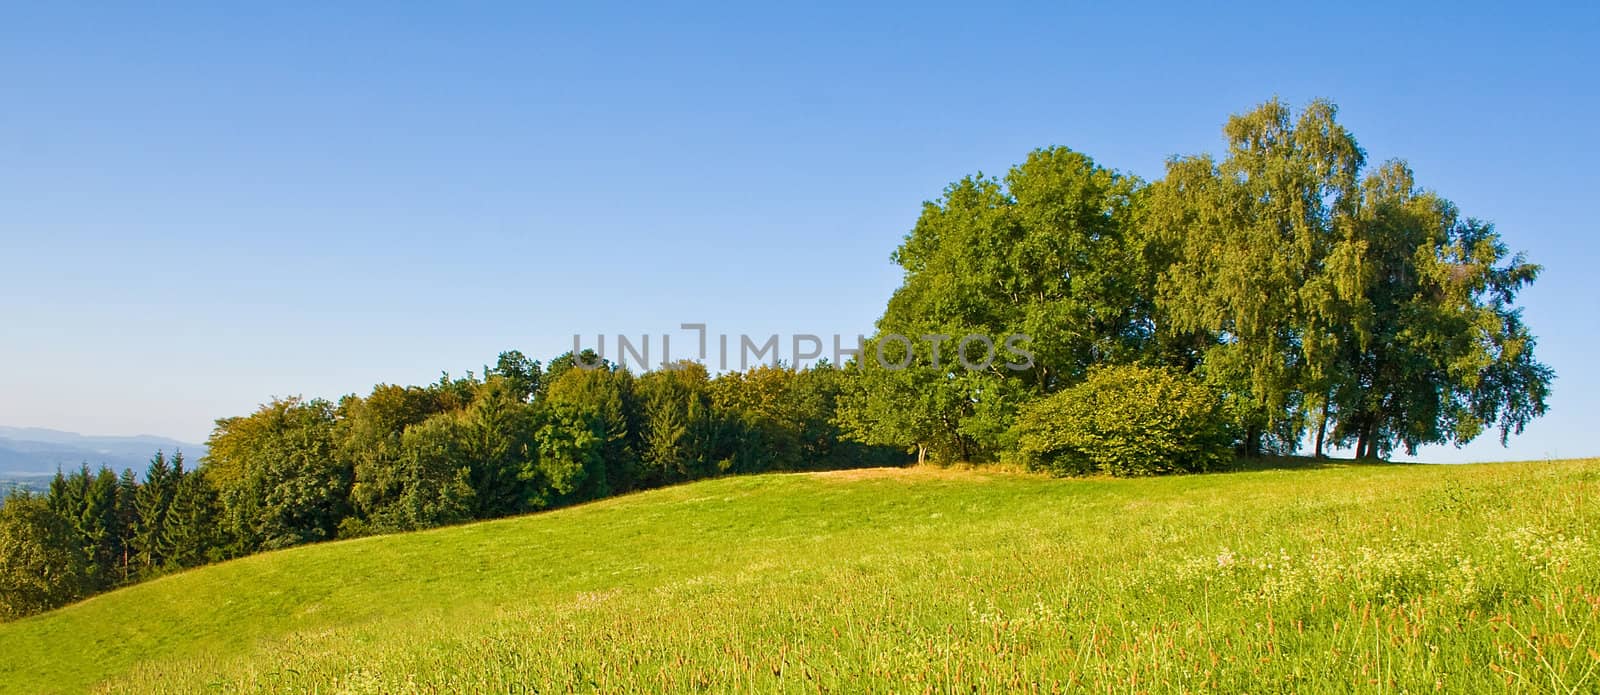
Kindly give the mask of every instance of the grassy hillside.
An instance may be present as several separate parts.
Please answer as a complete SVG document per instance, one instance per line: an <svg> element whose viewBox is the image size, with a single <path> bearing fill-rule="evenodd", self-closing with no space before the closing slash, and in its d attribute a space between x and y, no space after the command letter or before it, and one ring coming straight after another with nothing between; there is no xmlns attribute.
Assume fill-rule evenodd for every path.
<svg viewBox="0 0 1600 695"><path fill-rule="evenodd" d="M332 543L257 556L150 582L0 628L0 689L4 691L512 692L704 690L812 691L1058 691L1073 686L1116 692L1219 689L1344 692L1350 684L1366 690L1592 692L1600 688L1600 525L1600 460L1464 466L1341 466L1140 480L1059 480L1016 474L910 469L729 478L650 492L546 514L405 535Z"/></svg>

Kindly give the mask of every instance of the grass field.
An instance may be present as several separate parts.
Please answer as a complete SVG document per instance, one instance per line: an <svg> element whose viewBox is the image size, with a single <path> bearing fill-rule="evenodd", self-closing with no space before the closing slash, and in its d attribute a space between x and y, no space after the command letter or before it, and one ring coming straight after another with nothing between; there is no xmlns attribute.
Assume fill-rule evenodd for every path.
<svg viewBox="0 0 1600 695"><path fill-rule="evenodd" d="M153 581L0 628L0 692L316 692L321 693L765 691L806 692L1151 692L1216 690L1260 692L1600 692L1600 460L1462 466L1346 465L1139 480L1060 480L1021 474L924 468L728 478L639 494L545 514L411 534L332 543L261 555Z"/></svg>

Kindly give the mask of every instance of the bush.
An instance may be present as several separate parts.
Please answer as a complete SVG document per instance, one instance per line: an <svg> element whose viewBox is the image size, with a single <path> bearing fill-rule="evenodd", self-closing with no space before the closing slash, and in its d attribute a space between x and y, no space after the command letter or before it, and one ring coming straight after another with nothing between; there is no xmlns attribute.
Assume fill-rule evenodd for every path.
<svg viewBox="0 0 1600 695"><path fill-rule="evenodd" d="M1032 468L1049 470L1058 474L1078 474L1098 471L1120 476L1132 476L1212 470L1229 461L1232 438L1219 396L1200 380L1171 369L1123 366L1093 369L1084 383L1029 404L1019 417L1013 431L1020 460Z"/></svg>

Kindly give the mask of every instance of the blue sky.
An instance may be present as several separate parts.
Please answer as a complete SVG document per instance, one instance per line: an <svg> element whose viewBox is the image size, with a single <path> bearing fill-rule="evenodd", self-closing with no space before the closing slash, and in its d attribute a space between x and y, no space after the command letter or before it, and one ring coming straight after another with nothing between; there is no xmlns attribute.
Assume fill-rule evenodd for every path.
<svg viewBox="0 0 1600 695"><path fill-rule="evenodd" d="M1220 150L1223 120L1275 95L1296 104L1331 97L1373 161L1405 157L1424 184L1498 226L1507 241L1547 269L1523 299L1543 357L1559 374L1550 413L1504 450L1488 436L1466 449L1430 448L1422 458L1447 461L1597 455L1590 413L1600 412L1600 372L1587 359L1600 341L1594 200L1600 11L1526 3L1500 9L1461 3L1402 9L1398 3L1211 9L1189 2L1124 11L1061 4L766 8L743 4L664 10L597 4L467 3L447 12L422 4L263 6L59 7L38 3L0 9L0 423L106 434L151 433L201 441L215 417L244 413L272 395L340 396L381 382L420 383L478 367L509 347L543 359L568 349L573 333L675 333L679 322L706 322L713 334L868 333L900 275L887 258L920 209L949 182L974 171L1000 173L1036 146L1067 145L1122 171L1158 178L1169 155Z"/></svg>

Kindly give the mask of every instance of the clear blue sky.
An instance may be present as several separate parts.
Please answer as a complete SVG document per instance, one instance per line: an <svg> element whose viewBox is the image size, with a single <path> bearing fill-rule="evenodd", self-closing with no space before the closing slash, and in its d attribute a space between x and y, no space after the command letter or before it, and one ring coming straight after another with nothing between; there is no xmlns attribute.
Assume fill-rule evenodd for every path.
<svg viewBox="0 0 1600 695"><path fill-rule="evenodd" d="M1497 225L1510 244L1547 268L1524 302L1543 358L1558 371L1552 412L1504 451L1489 436L1469 448L1425 450L1424 458L1447 461L1600 454L1593 427L1600 404L1597 313L1600 255L1594 221L1600 18L1595 8L1321 3L1220 11L1189 2L1118 13L1082 5L757 8L758 3L670 10L588 4L477 3L451 10L387 3L331 9L310 5L67 8L33 2L0 9L0 424L203 440L215 417L244 413L272 395L340 396L381 382L420 383L480 366L508 347L543 359L567 349L573 333L662 333L690 320L729 333L868 333L900 275L887 258L926 201L964 173L1002 171L1037 146L1070 145L1107 165L1151 179L1171 154L1220 150L1224 118L1277 94L1294 104L1331 97L1373 160L1406 157L1423 183Z"/></svg>

